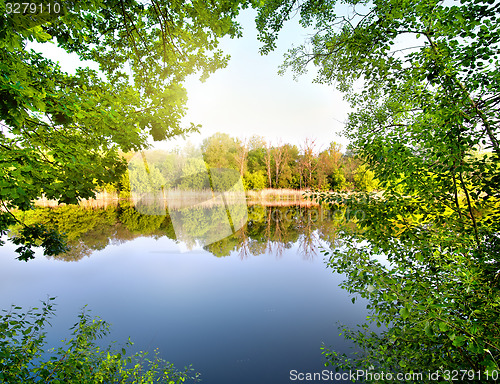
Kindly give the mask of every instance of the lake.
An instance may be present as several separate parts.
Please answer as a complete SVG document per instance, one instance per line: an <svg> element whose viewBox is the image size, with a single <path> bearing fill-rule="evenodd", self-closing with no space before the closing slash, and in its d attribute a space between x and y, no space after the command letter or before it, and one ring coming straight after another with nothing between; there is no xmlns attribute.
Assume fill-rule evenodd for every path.
<svg viewBox="0 0 500 384"><path fill-rule="evenodd" d="M77 315L84 305L94 314L112 324L109 341L118 341L117 348L130 337L134 344L129 352L159 350L161 357L173 363L179 370L190 363L205 384L275 384L292 382L290 372L322 372L326 360L321 353L322 344L341 352L352 352L355 348L339 334L338 324L354 325L363 323L367 315L366 302L360 300L353 304L350 295L338 286L344 277L327 268L320 249L339 246L338 225L332 212L323 207L285 206L277 207L253 205L247 207L245 221L241 228L235 228L231 234L213 242L207 241L205 227L211 223L200 224L208 214L203 210L184 217L184 229L175 226L174 213L162 216L145 214L124 203L101 209L84 209L80 207L42 208L25 216L27 222L45 222L58 227L65 232L72 249L68 254L53 258L45 257L38 251L35 259L26 263L15 260L14 245L8 243L0 249L0 307L5 309L14 304L25 307L36 306L48 296L56 296L56 317L52 319L48 337L48 346L57 346L59 340L69 336L69 329L77 320Z"/></svg>

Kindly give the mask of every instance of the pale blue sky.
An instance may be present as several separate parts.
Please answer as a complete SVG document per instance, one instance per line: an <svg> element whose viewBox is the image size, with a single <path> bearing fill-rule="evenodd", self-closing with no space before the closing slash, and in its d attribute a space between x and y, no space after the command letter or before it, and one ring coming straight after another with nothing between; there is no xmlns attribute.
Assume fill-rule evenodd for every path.
<svg viewBox="0 0 500 384"><path fill-rule="evenodd" d="M340 142L345 150L347 141L339 135L341 131L349 109L341 94L332 86L313 83L314 69L311 65L310 73L302 76L296 82L289 71L283 76L277 75L278 69L283 60L283 54L293 45L299 45L307 38L308 32L300 27L297 20L289 21L280 35L277 50L266 56L261 56L258 51L262 44L258 41L254 22L255 10L243 10L238 20L243 28L243 37L239 39L223 39L220 48L231 56L228 66L211 75L204 84L198 80L199 76L191 76L186 83L188 94L188 111L183 121L187 126L191 122L202 125L201 133L192 135L187 139L197 146L205 138L217 132L223 132L242 139L255 135L263 136L274 144L279 142L296 144L299 148L306 138L316 139L316 149L325 149L331 141ZM54 45L30 43L32 47L43 52L49 58L59 61L63 70L70 72L83 64L76 54L69 54ZM165 143L154 143L155 147L165 149L185 144L184 140L180 139ZM97 70L98 66L94 63L85 62L85 64Z"/></svg>
<svg viewBox="0 0 500 384"><path fill-rule="evenodd" d="M261 44L258 40L254 20L255 11L247 10L240 15L239 20L243 27L243 37L239 39L224 39L221 48L232 56L227 67L216 72L203 84L193 77L187 83L189 109L185 121L202 124L201 134L191 136L190 140L195 143L216 132L224 132L240 138L249 137L254 134L263 136L275 143L280 140L300 146L306 138L316 139L317 147L327 148L329 142L334 141L342 143L345 149L347 141L339 136L349 109L341 94L332 86L313 83L314 69L311 65L310 73L302 76L296 82L289 71L283 77L277 74L279 65L283 62L283 54L293 45L300 45L308 36L308 32L300 27L297 20L293 20L287 24L278 41L278 49L266 56L261 56L258 51Z"/></svg>

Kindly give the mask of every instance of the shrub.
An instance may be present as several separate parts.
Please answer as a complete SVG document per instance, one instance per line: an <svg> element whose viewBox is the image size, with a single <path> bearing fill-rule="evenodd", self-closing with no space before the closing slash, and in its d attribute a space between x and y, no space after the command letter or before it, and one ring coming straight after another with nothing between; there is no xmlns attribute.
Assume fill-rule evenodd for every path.
<svg viewBox="0 0 500 384"><path fill-rule="evenodd" d="M109 333L109 324L97 317L93 318L84 310L80 313L78 322L72 327L72 339L64 341L64 346L45 351L45 334L44 329L50 317L54 315L52 302L55 298L49 298L40 309L33 308L24 313L21 307L12 306L9 311L3 310L0 319L0 383L46 383L55 384L116 383L163 383L174 384L183 383L188 379L198 379L198 374L193 377L188 376L193 370L189 367L182 371L178 371L169 363L159 358L157 350L151 360L147 358L147 353L140 352L128 357L124 347L120 351L112 350L111 346L101 348L96 341ZM132 345L129 339L126 346Z"/></svg>

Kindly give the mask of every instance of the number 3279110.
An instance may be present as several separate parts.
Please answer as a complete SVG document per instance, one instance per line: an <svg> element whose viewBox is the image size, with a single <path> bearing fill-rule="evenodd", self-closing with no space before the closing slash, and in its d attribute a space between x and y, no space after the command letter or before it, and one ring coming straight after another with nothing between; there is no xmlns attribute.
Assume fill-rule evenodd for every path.
<svg viewBox="0 0 500 384"><path fill-rule="evenodd" d="M58 2L52 3L38 3L22 2L24 3L17 2L13 3L7 2L9 3L5 3L6 9L6 14L29 14L52 13L61 13L61 6Z"/></svg>

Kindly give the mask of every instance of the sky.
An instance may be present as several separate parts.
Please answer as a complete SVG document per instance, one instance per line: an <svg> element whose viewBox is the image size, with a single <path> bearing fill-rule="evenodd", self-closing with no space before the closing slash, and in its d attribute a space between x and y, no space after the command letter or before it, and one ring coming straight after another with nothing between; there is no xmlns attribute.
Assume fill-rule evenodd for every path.
<svg viewBox="0 0 500 384"><path fill-rule="evenodd" d="M274 144L279 142L295 144L300 147L306 138L316 140L317 149L325 149L332 140L342 144L344 149L348 141L340 136L349 108L342 95L334 86L314 83L314 68L295 81L289 70L282 77L277 73L285 52L294 45L299 45L307 38L308 33L298 25L298 20L293 20L286 25L277 43L278 49L265 56L261 56L258 51L262 44L258 41L254 21L255 11L247 10L242 12L238 20L243 28L243 37L239 39L223 39L221 46L223 51L231 55L228 66L215 72L205 83L201 83L195 78L188 79L186 86L188 93L188 112L184 121L203 125L200 134L191 135L190 140L195 144L216 132L224 132L238 138L247 138L253 135L263 136Z"/></svg>
<svg viewBox="0 0 500 384"><path fill-rule="evenodd" d="M254 135L262 136L273 144L290 143L301 147L306 139L315 140L317 150L326 149L332 141L342 144L344 151L348 141L340 135L349 110L348 104L343 100L342 94L331 85L313 83L314 75L314 67L306 74L295 80L289 70L282 76L278 75L278 70L283 61L283 54L294 45L300 45L308 36L308 31L300 27L297 19L288 22L280 35L276 50L265 56L259 55L259 48L263 45L257 39L257 33L254 20L256 12L252 10L243 10L238 19L243 29L243 37L237 39L223 38L219 47L231 57L226 68L220 69L209 77L203 84L199 80L199 74L188 77L185 84L188 94L187 113L183 120L186 127L191 123L203 125L199 134L193 133L187 139L191 144L198 145L206 138L217 132L222 132L241 139L249 138ZM30 43L33 48L42 52L48 57L59 62L63 70L74 73L75 68L84 65L98 70L98 64L90 62L82 63L76 54L69 54L55 45ZM182 139L166 142L152 142L156 148L169 149L185 145L186 141Z"/></svg>

